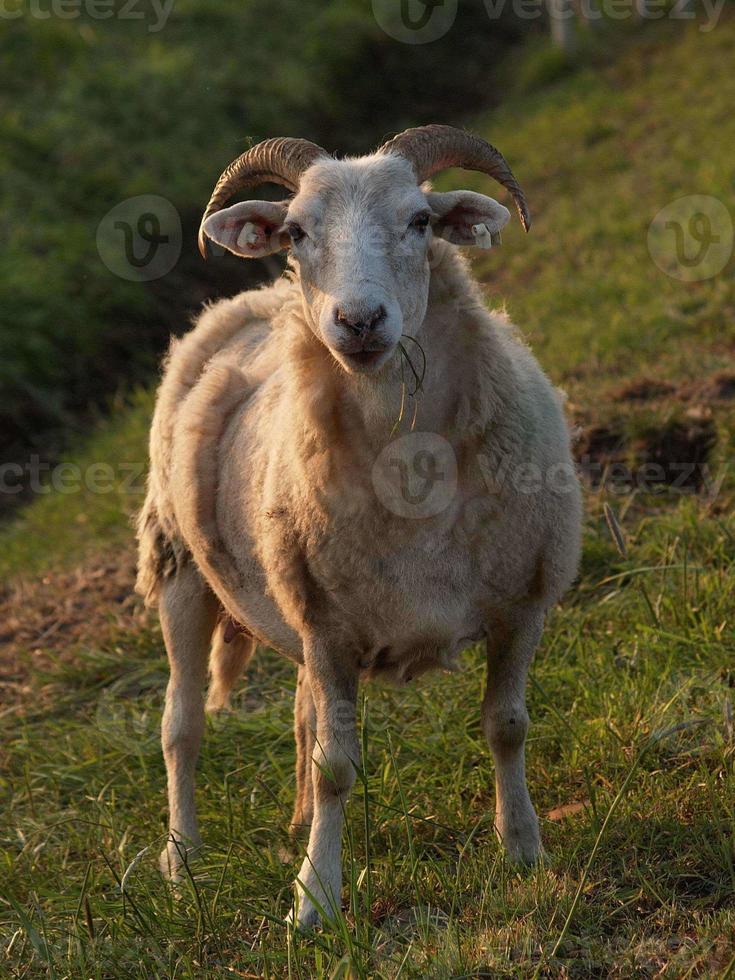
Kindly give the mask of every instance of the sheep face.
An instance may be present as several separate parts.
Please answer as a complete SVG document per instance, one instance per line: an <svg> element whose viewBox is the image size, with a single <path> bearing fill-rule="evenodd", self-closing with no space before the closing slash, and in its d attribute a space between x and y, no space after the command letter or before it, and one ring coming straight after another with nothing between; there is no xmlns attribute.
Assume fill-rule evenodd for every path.
<svg viewBox="0 0 735 980"><path fill-rule="evenodd" d="M426 312L429 294L431 241L436 234L455 244L488 246L509 218L508 210L489 197L467 191L433 193L418 186L412 164L398 155L378 154L351 160L320 159L303 173L295 197L284 203L249 201L218 211L204 222L205 235L236 254L253 259L287 247L291 249L291 263L299 277L307 322L313 332L348 373L375 374L389 361L403 335L418 336Z"/></svg>
<svg viewBox="0 0 735 980"><path fill-rule="evenodd" d="M348 373L377 372L390 358L403 333L417 334L426 311L430 273L428 256L431 239L431 210L424 193L418 188L411 167L400 158L372 156L352 161L321 160L303 175L299 191L290 204L283 224L291 243L292 260L298 269L307 317L313 331Z"/></svg>

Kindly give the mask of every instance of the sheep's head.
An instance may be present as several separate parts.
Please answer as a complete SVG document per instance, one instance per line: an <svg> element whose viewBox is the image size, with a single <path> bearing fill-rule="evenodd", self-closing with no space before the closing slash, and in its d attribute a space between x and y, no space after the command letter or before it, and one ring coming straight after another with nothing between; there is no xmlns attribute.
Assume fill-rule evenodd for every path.
<svg viewBox="0 0 735 980"><path fill-rule="evenodd" d="M205 256L207 237L241 257L256 258L288 247L298 268L307 317L312 329L344 368L351 372L376 372L388 361L403 334L416 335L425 316L430 278L429 248L434 235L456 244L489 247L509 218L509 210L491 198L469 191L439 193L423 190L421 184L435 173L452 166L489 173L510 191L525 229L531 224L524 195L499 151L481 139L447 126L429 126L406 131L384 145L376 154L352 160L335 160L319 147L304 140L270 139L243 154L222 173L202 220L199 245ZM265 182L281 183L294 194L283 202L248 201L225 208L223 204L239 190Z"/></svg>

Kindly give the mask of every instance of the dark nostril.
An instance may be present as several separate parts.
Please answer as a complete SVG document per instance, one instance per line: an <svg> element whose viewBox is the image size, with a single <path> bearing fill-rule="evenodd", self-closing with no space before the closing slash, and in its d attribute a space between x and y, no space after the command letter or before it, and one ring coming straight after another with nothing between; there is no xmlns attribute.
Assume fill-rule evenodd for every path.
<svg viewBox="0 0 735 980"><path fill-rule="evenodd" d="M351 331L357 335L362 334L376 327L385 320L387 313L384 306L381 305L367 317L358 319L348 314L339 307L335 307L334 314L335 322Z"/></svg>
<svg viewBox="0 0 735 980"><path fill-rule="evenodd" d="M387 313L384 306L380 305L374 312L370 320L369 325L371 329L376 327L385 320Z"/></svg>
<svg viewBox="0 0 735 980"><path fill-rule="evenodd" d="M364 322L350 318L345 312L338 307L336 307L334 313L335 321L340 325L348 329L352 332L358 335L364 332L367 326Z"/></svg>

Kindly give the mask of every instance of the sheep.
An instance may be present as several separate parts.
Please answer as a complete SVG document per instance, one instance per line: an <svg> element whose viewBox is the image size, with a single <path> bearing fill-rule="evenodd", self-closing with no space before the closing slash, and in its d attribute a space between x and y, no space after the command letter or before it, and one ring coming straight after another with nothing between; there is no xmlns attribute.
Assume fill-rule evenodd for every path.
<svg viewBox="0 0 735 980"><path fill-rule="evenodd" d="M496 771L495 829L511 860L534 863L542 854L539 826L525 780L526 677L548 611L574 580L578 563L582 505L561 398L505 316L488 312L459 247L495 245L511 213L493 198L465 190L437 193L425 182L444 168L459 167L491 175L510 191L525 230L531 224L524 194L499 151L479 138L445 125L407 130L364 158L335 159L307 140L269 139L244 153L222 173L202 220L199 245L206 258L209 240L245 259L289 250L288 271L272 285L212 304L169 353L151 428L149 486L138 524L139 590L158 609L171 668L161 729L168 783L170 838L161 858L162 870L176 881L187 851L200 845L194 802L194 770L203 730L203 691L209 664L208 711L221 707L259 642L295 661L296 800L291 829L308 833L306 855L296 880L291 922L305 930L339 913L341 886L340 843L345 803L361 763L355 716L359 681L378 676L403 684L431 668L452 669L461 650L483 639L487 653L487 686L480 714ZM224 207L235 192L267 181L281 183L292 195L282 202L249 201Z"/></svg>

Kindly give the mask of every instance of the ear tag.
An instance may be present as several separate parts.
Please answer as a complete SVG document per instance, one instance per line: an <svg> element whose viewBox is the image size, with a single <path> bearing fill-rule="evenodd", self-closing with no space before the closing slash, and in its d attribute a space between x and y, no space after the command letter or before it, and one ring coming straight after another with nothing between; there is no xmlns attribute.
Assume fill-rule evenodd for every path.
<svg viewBox="0 0 735 980"><path fill-rule="evenodd" d="M474 238L474 244L478 247L484 249L490 249L494 243L492 234L485 224L483 223L473 225L471 230Z"/></svg>
<svg viewBox="0 0 735 980"><path fill-rule="evenodd" d="M258 243L259 237L258 226L251 222L246 222L237 238L237 244L240 248L244 248L248 246L253 246Z"/></svg>

